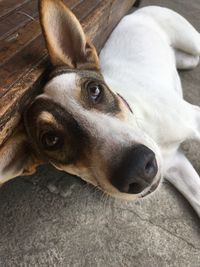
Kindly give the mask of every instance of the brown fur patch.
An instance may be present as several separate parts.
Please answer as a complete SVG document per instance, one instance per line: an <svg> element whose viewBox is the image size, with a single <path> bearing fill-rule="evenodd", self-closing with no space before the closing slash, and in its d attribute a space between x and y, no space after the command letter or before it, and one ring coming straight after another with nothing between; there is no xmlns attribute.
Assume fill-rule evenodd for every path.
<svg viewBox="0 0 200 267"><path fill-rule="evenodd" d="M77 161L83 157L84 151L88 151L89 147L89 138L85 132L80 126L70 113L56 103L48 99L39 98L32 104L25 114L25 124L28 135L31 143L34 149L43 157L51 161L64 164L69 164L73 163ZM43 146L41 141L44 134L49 132L53 132L57 134L62 140L63 144L57 149L53 150L46 150ZM48 123L44 121L38 121L37 117L44 112L51 113L55 120L56 120L56 124Z"/></svg>
<svg viewBox="0 0 200 267"><path fill-rule="evenodd" d="M106 113L112 114L114 115L120 112L118 97L110 90L103 80L100 80L95 77L96 78L89 76L91 77L84 77L80 79L81 95L81 102L84 108L89 109L94 109L101 112ZM89 83L93 83L97 85L101 88L101 94L98 103L94 103L90 101L90 97L87 88L89 84Z"/></svg>

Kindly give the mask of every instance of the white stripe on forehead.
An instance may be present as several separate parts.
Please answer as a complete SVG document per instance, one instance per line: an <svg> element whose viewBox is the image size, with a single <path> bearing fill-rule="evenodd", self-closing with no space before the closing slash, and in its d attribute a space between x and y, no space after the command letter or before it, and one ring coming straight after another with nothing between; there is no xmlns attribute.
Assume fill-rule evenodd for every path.
<svg viewBox="0 0 200 267"><path fill-rule="evenodd" d="M156 150L152 144L151 140L146 140L148 139L141 129L138 128L135 120L128 124L111 115L100 112L93 109L92 110L88 110L83 107L80 102L80 94L81 89L79 86L79 82L81 78L78 73L66 73L55 77L47 83L45 87L43 96L51 99L55 102L63 107L67 112L71 113L75 120L79 123L80 127L82 127L92 136L107 143L107 149L113 144L121 144L121 146L126 146L131 144L129 143L142 143L148 146L154 151Z"/></svg>
<svg viewBox="0 0 200 267"><path fill-rule="evenodd" d="M111 119L118 120L110 116L101 112L93 110L88 110L83 107L80 102L80 98L81 90L79 83L81 77L76 73L67 73L57 76L49 81L44 90L44 95L51 99L58 104L59 104L76 118L77 121L81 122L82 120L87 121L92 129L98 119L98 124L100 128L106 126L103 123L104 120L105 124L107 120L113 120Z"/></svg>
<svg viewBox="0 0 200 267"><path fill-rule="evenodd" d="M80 78L81 77L77 74L75 73L65 73L63 74L62 74L53 78L53 79L48 82L44 89L44 94L48 96L54 100L56 102L60 104L61 104L64 108L69 100L69 97L72 98L76 97L78 92L80 92L80 88L78 88L78 81Z"/></svg>

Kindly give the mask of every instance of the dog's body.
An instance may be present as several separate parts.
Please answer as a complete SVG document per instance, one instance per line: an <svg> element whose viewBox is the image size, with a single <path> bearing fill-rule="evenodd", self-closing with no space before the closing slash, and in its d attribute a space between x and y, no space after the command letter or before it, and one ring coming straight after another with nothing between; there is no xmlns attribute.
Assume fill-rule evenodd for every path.
<svg viewBox="0 0 200 267"><path fill-rule="evenodd" d="M107 193L113 196L125 199L133 200L144 196L156 189L163 175L182 192L200 216L200 178L191 165L179 149L180 144L187 139L195 139L200 140L200 109L184 101L182 97L182 90L177 68L184 69L194 68L199 63L200 47L200 35L186 20L176 13L170 10L158 7L146 7L127 16L121 21L108 40L100 55L101 73L95 49L86 39L79 23L72 13L67 9L60 0L41 0L40 13L43 30L51 60L55 68L50 80L45 87L43 92L30 106L24 116L25 133L21 128L5 146L1 152L2 160L0 164L1 182L5 181L19 174L31 173L34 167L46 161L50 162L57 168L80 176L85 180L100 188ZM28 153L24 146L30 143L31 156L23 157ZM17 153L20 148L21 160ZM16 156L10 157L11 153Z"/></svg>
<svg viewBox="0 0 200 267"><path fill-rule="evenodd" d="M200 34L182 17L169 9L153 6L143 8L124 18L111 35L100 55L101 66L103 75L108 85L122 95L128 102L140 127L156 142L161 152L163 171L165 177L181 191L190 202L200 216L200 178L191 165L181 152L179 147L182 142L188 139L200 138L199 132L200 122L200 109L183 100L181 83L177 69L188 69L196 67L199 61L200 49Z"/></svg>

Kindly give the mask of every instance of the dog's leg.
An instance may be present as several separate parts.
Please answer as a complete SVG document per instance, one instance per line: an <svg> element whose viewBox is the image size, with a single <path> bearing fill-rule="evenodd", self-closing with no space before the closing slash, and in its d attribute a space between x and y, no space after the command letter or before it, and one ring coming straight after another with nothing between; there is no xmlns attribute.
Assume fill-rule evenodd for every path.
<svg viewBox="0 0 200 267"><path fill-rule="evenodd" d="M181 51L177 49L174 49L175 56L176 60L176 65L177 69L184 70L192 69L196 67L198 65L199 61L199 55L195 55L189 54L185 52Z"/></svg>
<svg viewBox="0 0 200 267"><path fill-rule="evenodd" d="M170 166L165 175L165 178L179 190L189 202L197 213L200 218L200 178L199 176L189 161L181 151L178 151L175 156L172 160Z"/></svg>
<svg viewBox="0 0 200 267"><path fill-rule="evenodd" d="M160 28L164 33L167 38L168 43L175 49L184 52L189 55L198 56L200 55L200 35L197 31L187 20L177 13L169 9L160 7L152 6L149 7L145 7L136 12L142 12L151 17L155 21L156 21ZM177 56L180 57L180 54ZM186 56L185 54L184 57Z"/></svg>

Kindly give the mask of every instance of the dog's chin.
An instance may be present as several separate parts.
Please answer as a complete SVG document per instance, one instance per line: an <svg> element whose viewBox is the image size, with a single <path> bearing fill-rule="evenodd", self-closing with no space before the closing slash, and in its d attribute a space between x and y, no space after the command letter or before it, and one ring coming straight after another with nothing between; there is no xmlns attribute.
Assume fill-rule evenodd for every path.
<svg viewBox="0 0 200 267"><path fill-rule="evenodd" d="M150 195L151 194L157 190L160 184L161 179L160 177L156 179L151 185L144 189L141 193L135 194L123 193L117 190L118 189L111 190L103 189L98 183L98 188L105 193L114 198L126 201L135 201L135 200L143 198Z"/></svg>

